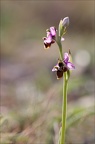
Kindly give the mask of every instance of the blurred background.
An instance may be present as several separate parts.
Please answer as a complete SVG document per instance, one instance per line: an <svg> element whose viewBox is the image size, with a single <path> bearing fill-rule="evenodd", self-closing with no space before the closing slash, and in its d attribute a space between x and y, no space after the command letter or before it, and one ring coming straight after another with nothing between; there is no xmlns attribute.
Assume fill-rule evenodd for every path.
<svg viewBox="0 0 95 144"><path fill-rule="evenodd" d="M95 142L94 136L95 132L95 121L94 110L93 106L95 101L94 97L95 91L94 92L95 81L94 83L95 71L94 47L95 45L94 41L95 33L94 34L95 26L95 4L94 0L74 1L46 1L36 0L34 1L30 0L26 1L10 0L1 0L0 28L1 34L0 33L1 61L1 66L0 70L1 76L1 90L0 94L1 98L1 113L0 117L1 137L1 143L3 144L7 143L12 144L58 144L59 131L61 124L61 117L62 95L62 79L58 80L56 78L56 74L51 71L53 67L57 62L59 56L57 44L53 44L49 50L44 50L43 42L42 38L46 35L46 29L51 26L55 26L57 28L60 20L69 15L70 20L70 24L66 34L64 35L65 41L62 43L63 47L63 52L68 52L69 48L72 54L73 62L76 68L72 73L69 81L68 92L68 106L66 137L66 144L94 144Z"/></svg>

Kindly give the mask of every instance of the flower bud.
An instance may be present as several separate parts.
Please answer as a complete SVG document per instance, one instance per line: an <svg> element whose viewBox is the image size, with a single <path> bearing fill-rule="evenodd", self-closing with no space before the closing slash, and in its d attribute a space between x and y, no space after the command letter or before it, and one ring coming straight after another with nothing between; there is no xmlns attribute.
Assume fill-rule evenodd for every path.
<svg viewBox="0 0 95 144"><path fill-rule="evenodd" d="M70 26L69 25L69 17L65 17L63 20L63 24L62 22L63 26L64 27Z"/></svg>
<svg viewBox="0 0 95 144"><path fill-rule="evenodd" d="M66 17L62 20L60 20L59 27L59 36L61 37L66 33L66 29L69 24L69 17Z"/></svg>

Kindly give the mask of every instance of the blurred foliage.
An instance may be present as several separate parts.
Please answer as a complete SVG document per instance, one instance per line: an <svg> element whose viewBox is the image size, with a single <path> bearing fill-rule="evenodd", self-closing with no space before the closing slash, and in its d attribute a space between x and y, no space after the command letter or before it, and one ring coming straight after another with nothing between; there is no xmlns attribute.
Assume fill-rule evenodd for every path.
<svg viewBox="0 0 95 144"><path fill-rule="evenodd" d="M67 120L67 131L69 128L70 127L75 124L77 123L75 122L80 122L78 121L86 118L88 117L86 116L95 115L95 113L94 109L95 107L86 108L78 108L76 107L69 115L68 113Z"/></svg>
<svg viewBox="0 0 95 144"><path fill-rule="evenodd" d="M49 71L42 70L44 71L39 72L37 77L35 81L35 84L36 86L39 90L44 92L45 91L46 92L50 87L52 83L51 77L50 76L48 72Z"/></svg>

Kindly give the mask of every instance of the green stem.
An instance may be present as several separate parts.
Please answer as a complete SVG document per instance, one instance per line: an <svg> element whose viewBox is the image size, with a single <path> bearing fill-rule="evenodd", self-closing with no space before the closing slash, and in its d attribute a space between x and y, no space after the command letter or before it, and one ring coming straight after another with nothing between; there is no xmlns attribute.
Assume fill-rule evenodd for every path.
<svg viewBox="0 0 95 144"><path fill-rule="evenodd" d="M64 73L63 87L63 97L62 110L62 128L60 140L60 144L65 144L65 136L66 126L66 122L67 108L67 93L68 81L66 77L67 77L66 74L67 76L67 72Z"/></svg>
<svg viewBox="0 0 95 144"><path fill-rule="evenodd" d="M57 35L57 40L56 41L58 45L59 49L60 60L63 60L63 56L62 47L61 41L61 37Z"/></svg>
<svg viewBox="0 0 95 144"><path fill-rule="evenodd" d="M57 44L59 45L59 49L60 59L63 60L63 55L62 48L62 44L61 43Z"/></svg>
<svg viewBox="0 0 95 144"><path fill-rule="evenodd" d="M65 144L65 136L66 126L66 122L67 108L67 93L68 81L67 72L64 73L63 86L63 97L62 110L62 126L60 138L59 143L61 144ZM59 49L60 59L63 60L63 55L62 48L61 39L59 36L58 39L57 43L59 47Z"/></svg>

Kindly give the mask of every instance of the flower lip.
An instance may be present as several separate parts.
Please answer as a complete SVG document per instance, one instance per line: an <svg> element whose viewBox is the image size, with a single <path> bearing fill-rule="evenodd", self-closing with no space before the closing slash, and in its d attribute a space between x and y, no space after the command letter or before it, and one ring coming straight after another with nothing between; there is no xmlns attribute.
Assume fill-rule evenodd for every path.
<svg viewBox="0 0 95 144"><path fill-rule="evenodd" d="M44 43L44 48L46 49L50 48L51 44L52 43Z"/></svg>
<svg viewBox="0 0 95 144"><path fill-rule="evenodd" d="M57 79L61 79L59 78L63 77L63 71L58 70L56 74L57 75Z"/></svg>
<svg viewBox="0 0 95 144"><path fill-rule="evenodd" d="M56 66L53 66L55 67L51 70L54 72L55 70L57 78L58 79L60 78L63 77L63 72L67 71L67 69L64 65L63 61L62 61L58 59L58 62Z"/></svg>

